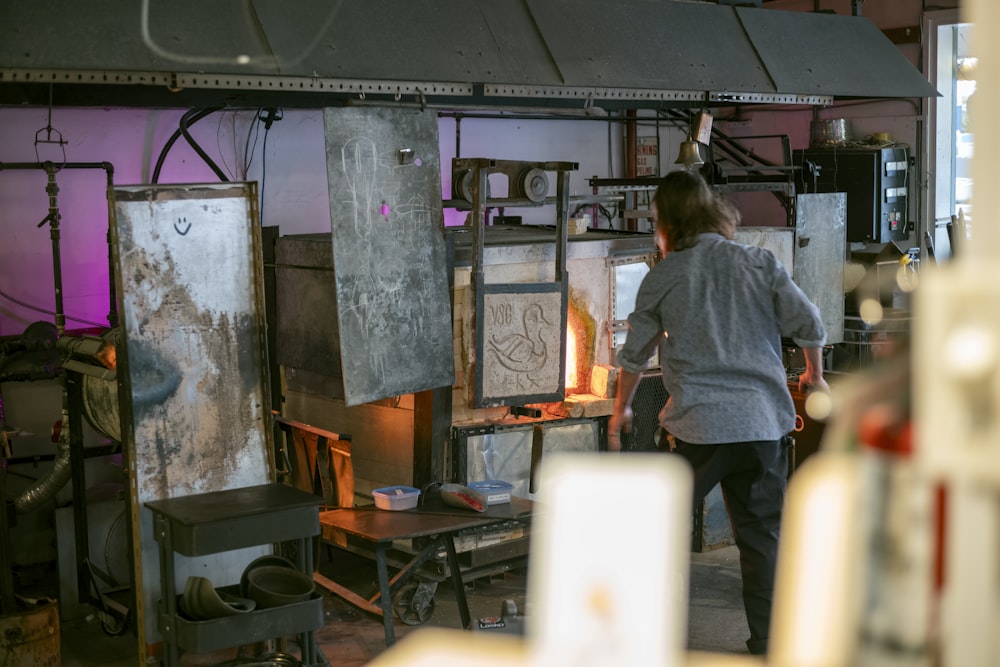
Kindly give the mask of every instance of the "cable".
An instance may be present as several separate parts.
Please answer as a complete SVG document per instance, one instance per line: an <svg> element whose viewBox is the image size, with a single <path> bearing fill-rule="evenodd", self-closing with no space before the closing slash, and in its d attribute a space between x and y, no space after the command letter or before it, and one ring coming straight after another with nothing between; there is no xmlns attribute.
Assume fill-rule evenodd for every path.
<svg viewBox="0 0 1000 667"><path fill-rule="evenodd" d="M19 300L0 290L0 296L7 300L24 308L47 315L56 316L55 312L34 306L25 302ZM67 315L64 315L65 319L98 327L106 327L107 323L99 323Z"/></svg>
<svg viewBox="0 0 1000 667"><path fill-rule="evenodd" d="M169 151L183 133L179 127L168 140L163 147L155 165L151 181L154 184L158 183L159 175L163 164ZM221 110L221 107L212 107L199 110L188 121L189 127L198 121L216 111Z"/></svg>
<svg viewBox="0 0 1000 667"><path fill-rule="evenodd" d="M192 109L187 112L181 117L180 124L180 128L182 133L189 144L218 177L221 181L226 182L230 180L194 139L189 132L189 118L197 114L196 110Z"/></svg>
<svg viewBox="0 0 1000 667"><path fill-rule="evenodd" d="M253 110L253 115L243 145L243 150L241 154L237 142L237 114L239 110L231 109L230 118L232 122L231 133L232 145L231 149L238 162L231 167L225 157L227 151L221 146L222 128L224 116L220 115L216 133L216 144L222 165L231 180L247 180L259 136L262 108L259 107Z"/></svg>
<svg viewBox="0 0 1000 667"><path fill-rule="evenodd" d="M247 132L246 139L244 145L244 179L249 172L259 136L260 122L262 109L258 107L255 112L253 120ZM253 138L253 145L250 144L250 138L252 134Z"/></svg>
<svg viewBox="0 0 1000 667"><path fill-rule="evenodd" d="M267 138L269 133L266 129L262 149L261 172L260 203L259 215L261 227L263 226L264 214L264 200L266 181L266 154Z"/></svg>
<svg viewBox="0 0 1000 667"><path fill-rule="evenodd" d="M222 148L221 143L222 125L225 115L220 113L216 131L216 145L220 160L230 178L234 180L240 180L237 173L231 168L226 159L226 151ZM230 118L232 122L232 130L231 135L233 144L232 148L234 156L238 158L239 155L236 149L235 134L236 124L235 113L231 113Z"/></svg>
<svg viewBox="0 0 1000 667"><path fill-rule="evenodd" d="M273 108L268 108L266 116L263 117L264 125L264 139L262 147L261 176L260 199L260 205L259 212L261 225L263 225L264 211L264 197L266 181L266 153L267 141L271 127L273 123L283 118L283 113L281 109ZM260 112L257 117L260 121ZM259 122L257 125L259 132Z"/></svg>

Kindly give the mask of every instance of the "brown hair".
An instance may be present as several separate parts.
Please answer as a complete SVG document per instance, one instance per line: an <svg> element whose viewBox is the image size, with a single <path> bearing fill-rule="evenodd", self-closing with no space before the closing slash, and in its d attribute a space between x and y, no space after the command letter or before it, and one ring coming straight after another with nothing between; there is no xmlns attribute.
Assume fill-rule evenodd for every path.
<svg viewBox="0 0 1000 667"><path fill-rule="evenodd" d="M734 238L736 229L740 221L740 215L737 209L718 195L698 173L684 170L675 170L661 178L654 197L657 217L657 226L666 239L669 250L676 251L691 247L696 243L699 234L710 232L717 233L728 239Z"/></svg>

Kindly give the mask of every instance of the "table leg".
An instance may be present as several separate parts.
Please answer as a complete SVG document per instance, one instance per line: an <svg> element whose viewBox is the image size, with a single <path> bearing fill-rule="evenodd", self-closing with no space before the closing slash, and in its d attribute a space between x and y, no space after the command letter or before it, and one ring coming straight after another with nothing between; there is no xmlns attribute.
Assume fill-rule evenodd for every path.
<svg viewBox="0 0 1000 667"><path fill-rule="evenodd" d="M312 577L314 573L313 560L313 540L309 538L301 538L298 543L299 559L299 569ZM302 664L306 666L311 666L319 664L316 658L316 654L319 650L314 641L314 634L311 630L301 634L301 648Z"/></svg>
<svg viewBox="0 0 1000 667"><path fill-rule="evenodd" d="M4 483L6 474L7 460L10 455L5 434L0 442L0 541L0 594L0 615L14 614L17 610L17 605L13 580L13 551L11 547L7 502Z"/></svg>
<svg viewBox="0 0 1000 667"><path fill-rule="evenodd" d="M376 543L375 548L376 562L380 593L380 600L382 612L386 647L392 646L395 641L392 599L389 582L386 551L389 546L385 543Z"/></svg>
<svg viewBox="0 0 1000 667"><path fill-rule="evenodd" d="M451 573L452 585L455 590L456 601L457 601L462 622L462 627L467 630L471 624L471 617L465 592L460 567L452 534L443 535L449 567Z"/></svg>
<svg viewBox="0 0 1000 667"><path fill-rule="evenodd" d="M165 663L167 667L174 667L179 664L179 651L176 641L176 629L177 607L175 591L175 568L171 526L166 517L154 513L154 523L155 537L159 545L161 584L160 598L158 604L159 625L165 645Z"/></svg>

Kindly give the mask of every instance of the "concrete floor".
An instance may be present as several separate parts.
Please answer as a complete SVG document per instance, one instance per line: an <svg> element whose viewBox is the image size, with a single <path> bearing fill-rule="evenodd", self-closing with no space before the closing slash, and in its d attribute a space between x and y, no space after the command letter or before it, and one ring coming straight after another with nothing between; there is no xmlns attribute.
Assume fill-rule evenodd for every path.
<svg viewBox="0 0 1000 667"><path fill-rule="evenodd" d="M730 654L747 654L744 642L748 635L740 594L738 555L735 547L727 546L706 552L691 554L688 650ZM351 667L365 665L385 650L383 625L380 618L359 611L335 596L327 594L324 598L325 625L316 633L318 644L332 667ZM119 637L111 637L102 632L99 622L95 618L63 625L61 651L62 667L122 667L138 665L137 639L129 632ZM502 600L513 599L520 613L526 610L525 587L526 579L523 572L516 570L467 584L467 595L473 619L500 614ZM426 626L460 628L459 613L450 588L442 583L436 594L434 612L424 625L412 626L396 621L397 640ZM227 651L216 654L183 655L181 665L235 665L236 652ZM357 585L375 587L374 573L357 567ZM297 649L291 641L285 649L294 653Z"/></svg>

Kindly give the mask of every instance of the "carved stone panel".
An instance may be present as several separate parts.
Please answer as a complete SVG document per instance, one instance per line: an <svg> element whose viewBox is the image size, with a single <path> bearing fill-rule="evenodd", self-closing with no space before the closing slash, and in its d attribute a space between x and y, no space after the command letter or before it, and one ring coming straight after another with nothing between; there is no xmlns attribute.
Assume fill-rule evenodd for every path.
<svg viewBox="0 0 1000 667"><path fill-rule="evenodd" d="M563 298L561 291L528 292L501 292L491 291L484 295L483 321L479 322L480 348L478 375L481 381L481 402L485 405L497 405L536 402L561 398L564 388L564 344L565 336Z"/></svg>

